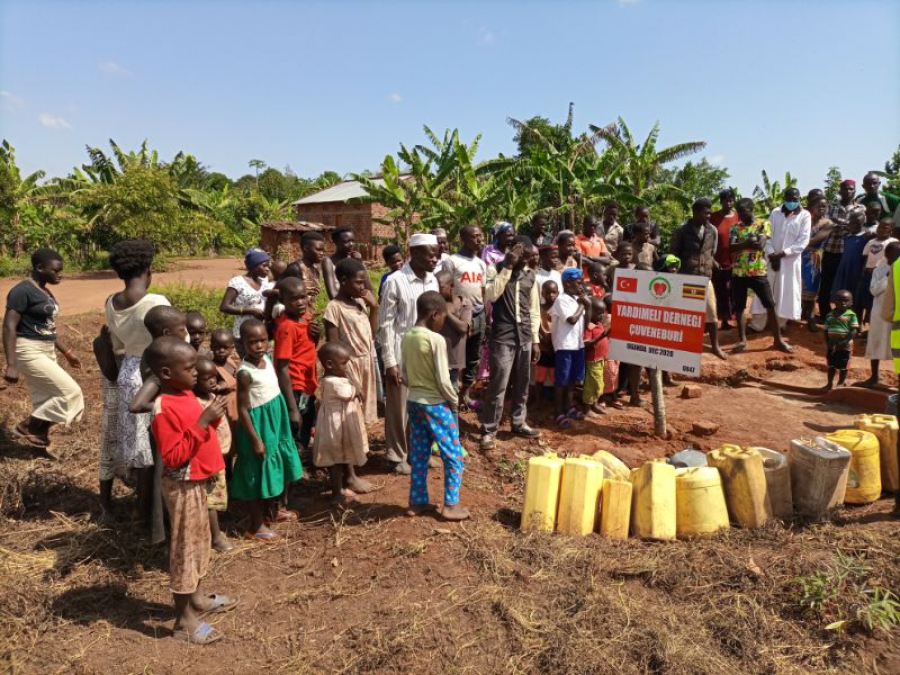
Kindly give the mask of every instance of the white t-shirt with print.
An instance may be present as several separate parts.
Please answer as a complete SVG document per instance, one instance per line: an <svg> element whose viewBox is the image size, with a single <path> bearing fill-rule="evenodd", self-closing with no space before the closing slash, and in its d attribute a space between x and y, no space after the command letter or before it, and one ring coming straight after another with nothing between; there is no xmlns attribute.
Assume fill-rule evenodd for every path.
<svg viewBox="0 0 900 675"><path fill-rule="evenodd" d="M469 300L472 304L476 314L481 311L484 303L483 298L483 292L485 281L486 263L478 257L470 258L457 253L450 256L442 265L443 269L452 275L454 280L454 288L459 296Z"/></svg>
<svg viewBox="0 0 900 675"><path fill-rule="evenodd" d="M579 304L576 298L565 293L560 294L549 312L551 319L551 338L555 351L584 349L584 313L573 325L566 320L577 311Z"/></svg>
<svg viewBox="0 0 900 675"><path fill-rule="evenodd" d="M866 259L866 270L872 270L885 260L885 250L889 243L899 241L892 236L882 241L875 239L871 239L865 245L863 251L863 255Z"/></svg>

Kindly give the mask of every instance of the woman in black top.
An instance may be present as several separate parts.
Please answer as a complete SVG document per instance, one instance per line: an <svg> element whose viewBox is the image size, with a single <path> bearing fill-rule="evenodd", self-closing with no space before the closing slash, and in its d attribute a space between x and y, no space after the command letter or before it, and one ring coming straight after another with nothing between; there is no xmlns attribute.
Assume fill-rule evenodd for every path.
<svg viewBox="0 0 900 675"><path fill-rule="evenodd" d="M58 302L46 286L60 284L63 261L58 252L48 248L41 248L31 256L32 268L30 278L22 281L9 291L3 325L3 343L7 364L4 378L7 382L17 383L22 375L28 387L32 403L32 414L13 428L13 434L30 445L46 449L49 445L48 432L55 423L68 424L81 418L84 406L82 391L77 383L57 362L56 352L62 353L72 368L81 368L80 360L58 338L55 320L59 310Z"/></svg>

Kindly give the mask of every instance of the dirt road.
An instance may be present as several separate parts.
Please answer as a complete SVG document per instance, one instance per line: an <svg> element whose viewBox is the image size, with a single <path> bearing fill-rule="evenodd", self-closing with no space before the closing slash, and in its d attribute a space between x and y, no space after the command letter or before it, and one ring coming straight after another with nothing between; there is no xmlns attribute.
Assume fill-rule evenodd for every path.
<svg viewBox="0 0 900 675"><path fill-rule="evenodd" d="M52 290L60 303L61 315L72 316L102 309L105 299L112 293L121 289L121 283L112 271L73 273L64 277L62 283ZM240 260L236 258L224 258L202 259L177 260L173 271L155 274L153 278L154 285L159 285L177 282L190 284L194 283L221 288L223 292L229 279L242 271L243 267ZM19 278L0 279L0 297L5 298L10 289L19 282Z"/></svg>

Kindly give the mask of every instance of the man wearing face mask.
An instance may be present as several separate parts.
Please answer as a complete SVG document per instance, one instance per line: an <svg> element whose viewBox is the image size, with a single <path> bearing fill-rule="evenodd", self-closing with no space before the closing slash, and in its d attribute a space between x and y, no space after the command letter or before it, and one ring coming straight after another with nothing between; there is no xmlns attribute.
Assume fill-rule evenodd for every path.
<svg viewBox="0 0 900 675"><path fill-rule="evenodd" d="M776 311L780 321L797 321L801 318L802 270L801 255L809 243L811 227L811 215L801 207L799 190L795 188L788 188L783 192L783 205L773 210L770 217L771 227L771 237L766 241L765 250L771 267L775 274L774 295Z"/></svg>

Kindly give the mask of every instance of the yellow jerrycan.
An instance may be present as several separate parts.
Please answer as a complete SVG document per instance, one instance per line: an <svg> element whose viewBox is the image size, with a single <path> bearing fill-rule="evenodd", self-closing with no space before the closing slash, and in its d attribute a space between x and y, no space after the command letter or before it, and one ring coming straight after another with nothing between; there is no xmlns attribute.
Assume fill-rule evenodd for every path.
<svg viewBox="0 0 900 675"><path fill-rule="evenodd" d="M634 535L644 539L661 540L671 540L675 538L676 532L675 468L662 461L651 461L631 471L631 482L633 487L631 527Z"/></svg>
<svg viewBox="0 0 900 675"><path fill-rule="evenodd" d="M629 481L613 478L604 480L601 495L600 520L600 532L601 536L612 539L627 539L630 525L633 486Z"/></svg>
<svg viewBox="0 0 900 675"><path fill-rule="evenodd" d="M759 452L751 448L744 448L734 445L726 444L721 448L707 453L708 465L719 470L728 509L731 520L746 528L757 528L765 524L772 517L772 510L767 491L763 460Z"/></svg>
<svg viewBox="0 0 900 675"><path fill-rule="evenodd" d="M559 498L561 478L564 461L554 453L549 453L542 456L533 457L529 459L526 474L524 503L521 524L522 530L530 530L551 532L555 529Z"/></svg>
<svg viewBox="0 0 900 675"><path fill-rule="evenodd" d="M847 449L821 436L814 439L796 439L791 442L788 456L791 478L792 495L795 513L805 520L817 521L826 517L829 511L844 502L851 454Z"/></svg>
<svg viewBox="0 0 900 675"><path fill-rule="evenodd" d="M898 419L893 415L873 414L871 415L862 415L856 419L856 428L872 433L878 438L880 446L880 462L882 489L887 492L900 492L900 467L898 467L898 453L897 449L898 435Z"/></svg>
<svg viewBox="0 0 900 675"><path fill-rule="evenodd" d="M694 536L712 534L720 530L729 528L729 518L719 470L713 467L694 467L676 469L677 538L689 538Z"/></svg>
<svg viewBox="0 0 900 675"><path fill-rule="evenodd" d="M753 447L762 457L765 474L767 491L773 516L781 521L790 522L793 515L793 503L791 487L791 476L787 456L774 450L762 447Z"/></svg>
<svg viewBox="0 0 900 675"><path fill-rule="evenodd" d="M859 504L867 504L875 501L880 497L881 491L880 458L880 445L878 440L872 433L856 429L841 429L827 436L827 439L844 447L851 452L850 466L844 503Z"/></svg>
<svg viewBox="0 0 900 675"><path fill-rule="evenodd" d="M592 455L593 459L603 464L606 477L625 481L629 481L630 477L630 470L627 465L614 455L606 450L599 450Z"/></svg>
<svg viewBox="0 0 900 675"><path fill-rule="evenodd" d="M586 535L594 531L599 505L600 494L604 477L603 465L588 456L568 457L563 466L560 500L557 522L557 532L575 535Z"/></svg>

